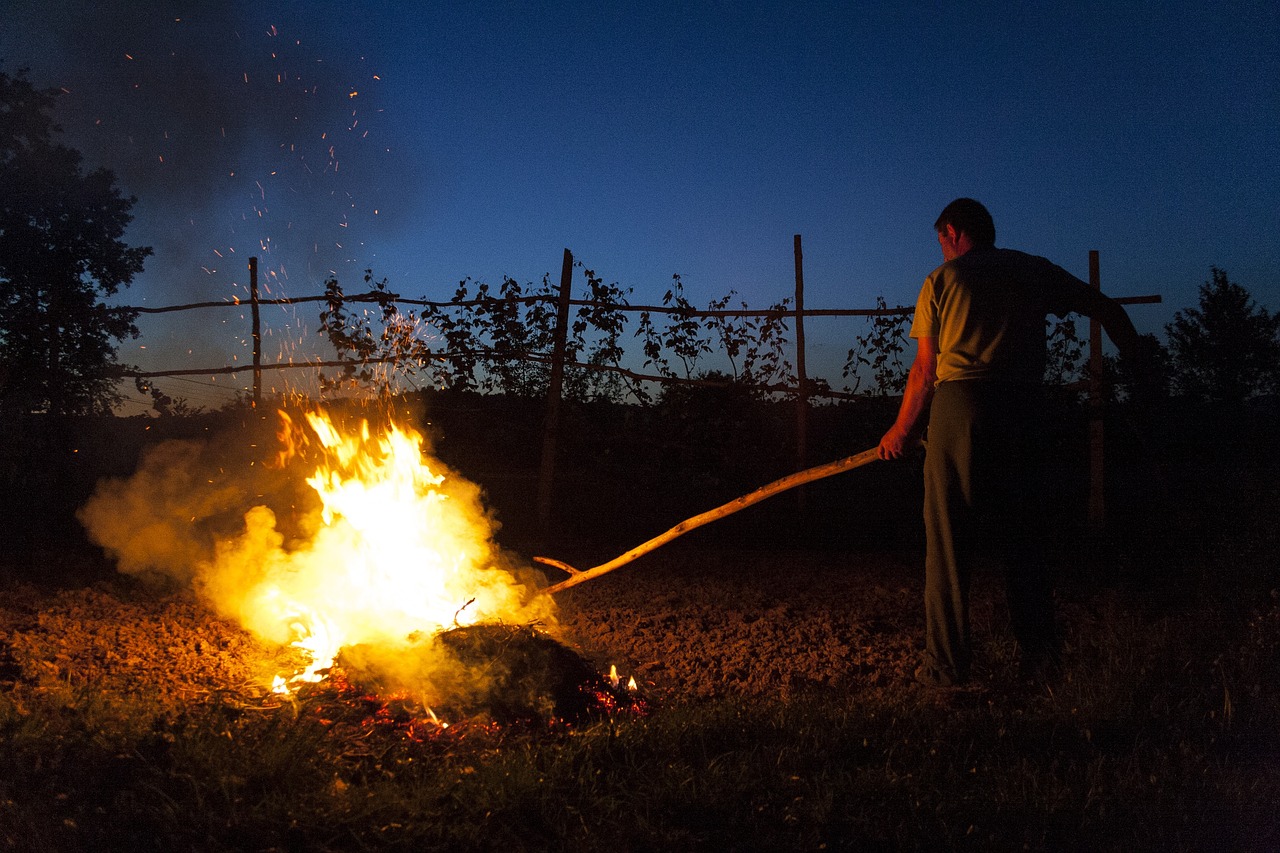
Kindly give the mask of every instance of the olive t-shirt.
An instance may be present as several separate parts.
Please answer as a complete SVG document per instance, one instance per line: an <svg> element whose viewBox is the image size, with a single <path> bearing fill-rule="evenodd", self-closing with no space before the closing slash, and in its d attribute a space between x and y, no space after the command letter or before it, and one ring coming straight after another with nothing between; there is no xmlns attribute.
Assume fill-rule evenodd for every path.
<svg viewBox="0 0 1280 853"><path fill-rule="evenodd" d="M937 382L973 379L1020 384L1041 384L1046 365L1046 319L1049 313L1061 317L1083 308L1091 287L1047 259L1014 250L999 248L975 248L937 268L926 278L919 297L910 334L912 338L935 337L938 341Z"/></svg>

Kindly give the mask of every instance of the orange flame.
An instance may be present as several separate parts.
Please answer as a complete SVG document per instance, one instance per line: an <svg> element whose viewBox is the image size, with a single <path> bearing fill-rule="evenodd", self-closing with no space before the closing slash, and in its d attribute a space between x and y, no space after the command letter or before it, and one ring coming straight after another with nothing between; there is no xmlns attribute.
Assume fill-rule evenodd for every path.
<svg viewBox="0 0 1280 853"><path fill-rule="evenodd" d="M395 423L375 431L366 420L346 432L325 413L307 414L307 430L281 412L281 465L318 454L320 460L306 482L320 499L320 510L303 525L312 532L300 541L286 543L271 509L259 505L245 514L245 534L219 547L215 570L207 575L206 592L257 634L301 650L308 663L300 672L276 678L275 690L284 692L291 683L320 680L342 647L359 643L387 648L407 644L413 635L484 621L548 620L551 605L546 596L532 596L502 564L501 553L492 540L494 525L481 503L479 489L424 455L422 435Z"/></svg>

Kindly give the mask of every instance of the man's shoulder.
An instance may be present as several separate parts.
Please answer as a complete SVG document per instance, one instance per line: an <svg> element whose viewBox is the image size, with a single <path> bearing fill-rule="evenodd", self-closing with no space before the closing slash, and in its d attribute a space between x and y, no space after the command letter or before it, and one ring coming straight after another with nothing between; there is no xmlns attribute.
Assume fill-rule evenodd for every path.
<svg viewBox="0 0 1280 853"><path fill-rule="evenodd" d="M954 276L963 279L981 280L994 276L1004 279L1033 280L1043 283L1060 279L1074 279L1071 274L1047 258L1019 250L999 247L991 247L973 250L939 267L935 274L944 277Z"/></svg>
<svg viewBox="0 0 1280 853"><path fill-rule="evenodd" d="M977 285L981 282L991 281L1035 283L1046 287L1058 282L1078 281L1074 276L1047 258L1019 250L993 246L973 249L958 257L945 262L933 270L926 279L924 287L936 290L947 289L956 285Z"/></svg>
<svg viewBox="0 0 1280 853"><path fill-rule="evenodd" d="M1009 248L992 246L991 247L975 249L956 259L953 263L966 261L970 264L977 265L1041 266L1053 264L1047 258L1019 250Z"/></svg>

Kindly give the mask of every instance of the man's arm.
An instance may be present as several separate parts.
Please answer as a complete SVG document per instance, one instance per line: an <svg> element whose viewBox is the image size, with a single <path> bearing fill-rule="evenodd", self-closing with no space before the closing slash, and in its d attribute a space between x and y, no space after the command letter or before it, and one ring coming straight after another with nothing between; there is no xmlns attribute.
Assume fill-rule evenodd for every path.
<svg viewBox="0 0 1280 853"><path fill-rule="evenodd" d="M1163 393L1167 383L1162 364L1161 347L1153 335L1138 335L1123 305L1091 288L1092 297L1086 315L1097 319L1120 353L1122 372L1126 379L1131 394L1146 395Z"/></svg>
<svg viewBox="0 0 1280 853"><path fill-rule="evenodd" d="M881 440L878 449L879 459L886 460L902 458L912 452L919 444L924 423L924 417L930 406L937 376L937 362L938 350L937 339L933 337L917 338L917 351L909 372L902 402L895 422Z"/></svg>
<svg viewBox="0 0 1280 853"><path fill-rule="evenodd" d="M1138 351L1140 337L1122 305L1090 286L1082 298L1083 303L1079 308L1080 313L1098 320L1102 325L1107 335L1120 351L1122 356L1128 356Z"/></svg>

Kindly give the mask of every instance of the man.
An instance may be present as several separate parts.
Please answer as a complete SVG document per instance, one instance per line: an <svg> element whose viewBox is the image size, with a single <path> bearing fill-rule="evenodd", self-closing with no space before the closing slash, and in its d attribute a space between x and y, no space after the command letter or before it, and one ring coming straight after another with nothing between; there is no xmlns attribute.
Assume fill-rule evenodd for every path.
<svg viewBox="0 0 1280 853"><path fill-rule="evenodd" d="M919 445L927 418L929 429L925 460L926 618L925 656L916 676L919 682L936 687L959 686L969 678L971 658L968 600L972 553L979 538L994 545L1005 566L1008 607L1024 674L1038 676L1056 663L1059 652L1050 582L1043 553L1041 503L1042 381L1046 363L1046 317L1074 312L1098 319L1123 354L1135 349L1139 338L1123 307L1048 260L996 246L994 221L984 205L963 197L948 204L934 225L945 262L926 278L918 300L910 334L918 343L898 417L878 445L880 459L902 459Z"/></svg>

